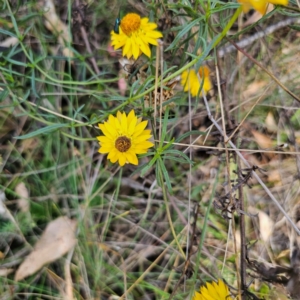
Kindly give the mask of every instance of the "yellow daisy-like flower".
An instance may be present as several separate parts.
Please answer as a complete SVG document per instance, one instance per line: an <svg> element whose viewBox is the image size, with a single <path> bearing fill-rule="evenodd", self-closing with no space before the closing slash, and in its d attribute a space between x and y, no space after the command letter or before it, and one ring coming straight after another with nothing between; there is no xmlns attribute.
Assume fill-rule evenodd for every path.
<svg viewBox="0 0 300 300"><path fill-rule="evenodd" d="M270 3L276 5L281 5L285 6L288 4L288 0L247 0L238 0L238 2L242 4L244 13L245 12L248 12L251 7L252 7L263 15L266 13L268 4Z"/></svg>
<svg viewBox="0 0 300 300"><path fill-rule="evenodd" d="M158 31L156 31L157 25L154 23L149 22L149 18L141 18L138 14L134 13L129 13L120 21L119 33L111 32L112 45L116 51L116 49L123 48L122 55L127 57L129 59L133 56L135 60L143 53L150 58L151 54L149 44L157 45L157 39L162 37L162 34Z"/></svg>
<svg viewBox="0 0 300 300"><path fill-rule="evenodd" d="M150 130L145 129L149 121L144 121L136 116L134 111L132 109L127 117L125 112L121 113L120 111L117 112L117 116L109 115L108 121L103 124L98 124L104 135L96 137L99 141L100 147L99 152L103 154L108 153L108 158L112 163L119 162L120 166L124 166L127 162L138 166L138 161L137 154L147 153L149 147L153 147L154 144L147 140L152 137Z"/></svg>
<svg viewBox="0 0 300 300"><path fill-rule="evenodd" d="M223 281L219 279L218 283L214 282L210 283L206 283L206 286L202 286L200 289L200 293L196 292L192 299L193 300L232 300L232 297L230 297L230 293L228 287Z"/></svg>
<svg viewBox="0 0 300 300"><path fill-rule="evenodd" d="M206 94L212 87L209 74L210 74L209 68L206 66L202 66L199 70L200 81L194 69L188 71L184 71L181 76L181 84L184 88L185 93L186 92L190 91L190 92L193 97L197 96L198 93L202 83L202 79L204 82L203 81L202 91Z"/></svg>

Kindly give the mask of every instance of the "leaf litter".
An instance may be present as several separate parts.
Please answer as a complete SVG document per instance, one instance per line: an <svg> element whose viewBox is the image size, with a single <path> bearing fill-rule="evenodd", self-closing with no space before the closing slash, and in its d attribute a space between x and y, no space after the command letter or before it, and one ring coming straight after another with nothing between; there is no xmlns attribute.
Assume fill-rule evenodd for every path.
<svg viewBox="0 0 300 300"><path fill-rule="evenodd" d="M75 232L77 226L77 222L66 217L59 217L48 224L40 239L35 245L32 251L25 259L19 267L15 275L15 280L19 281L33 274L39 270L45 265L54 261L61 257L69 251L75 246L77 242Z"/></svg>

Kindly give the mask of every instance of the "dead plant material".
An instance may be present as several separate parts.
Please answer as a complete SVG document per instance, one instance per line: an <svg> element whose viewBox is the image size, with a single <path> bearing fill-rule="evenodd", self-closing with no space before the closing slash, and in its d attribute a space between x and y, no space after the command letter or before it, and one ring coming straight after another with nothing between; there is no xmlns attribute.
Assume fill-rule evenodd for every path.
<svg viewBox="0 0 300 300"><path fill-rule="evenodd" d="M265 281L273 283L286 284L287 284L292 273L292 269L288 267L277 266L273 266L273 265L268 266L265 264L257 261L251 260L248 259L248 267L256 273L257 274L249 274L254 278L258 278Z"/></svg>
<svg viewBox="0 0 300 300"><path fill-rule="evenodd" d="M20 281L26 277L31 275L38 271L44 265L48 263L52 262L56 260L72 249L75 245L77 241L75 237L75 230L78 222L69 219L66 217L61 217L49 223L40 239L36 244L33 250L25 259L16 272L15 277L15 281Z"/></svg>
<svg viewBox="0 0 300 300"><path fill-rule="evenodd" d="M218 196L216 200L213 202L214 208L221 211L222 218L223 217L227 219L232 219L232 215L236 210L240 213L246 214L245 212L240 210L239 207L239 199L235 196L235 192L242 186L246 185L250 188L252 187L250 186L249 181L252 177L252 172L256 172L254 171L261 169L257 166L253 166L252 168L247 168L242 170L238 172L234 171L238 176L238 180L234 183L235 182L232 182L233 184L230 191L223 196Z"/></svg>
<svg viewBox="0 0 300 300"><path fill-rule="evenodd" d="M21 182L16 186L15 191L19 196L20 198L17 203L17 204L19 208L22 212L29 212L30 207L29 198L29 192L27 188L24 183L25 182Z"/></svg>
<svg viewBox="0 0 300 300"><path fill-rule="evenodd" d="M80 26L82 26L87 29L90 25L90 23L87 19L86 14L87 16L87 8L88 6L89 5L80 3L82 4L77 5L74 3L72 7L72 13L73 29L78 31L80 30Z"/></svg>
<svg viewBox="0 0 300 300"><path fill-rule="evenodd" d="M136 60L132 59L128 59L125 57L120 57L119 62L122 68L121 67L120 73L120 77L125 77L129 84L131 84L139 80L141 85L147 78L147 76L146 72L149 66L146 62L139 58Z"/></svg>
<svg viewBox="0 0 300 300"><path fill-rule="evenodd" d="M175 77L172 81L168 82L161 93L161 89L162 88L158 87L157 92L157 104L159 107L162 103L163 107L162 105L163 112L165 111L167 107L172 108L176 107L174 102L168 102L173 98L174 94L174 88L180 80L180 77ZM144 99L145 107L148 108L154 107L155 103L155 95L154 91L149 95L145 95ZM167 102L167 105L163 105L166 104Z"/></svg>
<svg viewBox="0 0 300 300"><path fill-rule="evenodd" d="M291 227L290 240L291 250L290 267L269 265L256 261L248 259L247 257L248 267L256 273L256 275L250 274L252 277L259 278L268 282L282 284L286 286L287 291L293 299L300 300L300 241L299 237ZM298 228L300 227L300 204L298 203L293 209L292 213L293 217L293 220Z"/></svg>
<svg viewBox="0 0 300 300"><path fill-rule="evenodd" d="M67 47L67 45L72 43L72 39L70 35L66 24L62 22L58 15L57 15L54 3L50 0L40 0L39 3L39 7L44 10L44 16L45 20L44 22L46 27L49 31L53 32L54 35L58 36L58 40L59 44L63 47L62 51L64 56L68 57L72 57L74 56L72 51Z"/></svg>

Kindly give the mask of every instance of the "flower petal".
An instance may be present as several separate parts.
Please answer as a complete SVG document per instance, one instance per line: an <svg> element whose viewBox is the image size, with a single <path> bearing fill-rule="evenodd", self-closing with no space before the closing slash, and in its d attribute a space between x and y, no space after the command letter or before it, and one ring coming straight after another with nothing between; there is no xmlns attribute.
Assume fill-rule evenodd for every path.
<svg viewBox="0 0 300 300"><path fill-rule="evenodd" d="M100 146L98 151L103 154L108 154L107 158L113 163L118 162L123 167L126 163L130 163L134 165L138 164L137 154L147 153L148 149L154 146L154 144L148 140L153 137L149 129L145 129L149 121L144 121L136 116L133 109L127 116L125 112L122 113L118 110L116 117L109 115L108 120L102 124L99 124L99 128L103 131L103 135L97 137Z"/></svg>
<svg viewBox="0 0 300 300"><path fill-rule="evenodd" d="M138 159L136 155L136 153L129 151L127 152L124 153L124 154L126 158L126 160L130 163L134 165L138 165Z"/></svg>
<svg viewBox="0 0 300 300"><path fill-rule="evenodd" d="M119 33L115 33L114 31L111 31L111 43L115 50L116 49L122 48L122 55L127 57L129 59L133 56L136 60L143 52L146 56L151 57L151 50L148 44L157 45L157 39L163 37L162 33L156 30L157 26L154 22L149 22L149 18L142 18L138 15L134 13L129 13L122 18L120 27L119 28Z"/></svg>

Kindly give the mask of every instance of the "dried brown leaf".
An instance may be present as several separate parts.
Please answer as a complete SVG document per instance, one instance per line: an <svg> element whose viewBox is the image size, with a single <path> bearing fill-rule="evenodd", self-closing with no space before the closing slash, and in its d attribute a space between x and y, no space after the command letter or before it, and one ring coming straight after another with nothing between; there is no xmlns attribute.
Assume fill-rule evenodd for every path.
<svg viewBox="0 0 300 300"><path fill-rule="evenodd" d="M272 148L273 144L274 144L272 140L266 135L259 132L255 130L251 130L251 132L253 135L257 144L258 144L261 149L265 149ZM264 153L267 157L271 159L273 156L274 158L274 154L269 152Z"/></svg>
<svg viewBox="0 0 300 300"><path fill-rule="evenodd" d="M20 199L18 200L17 204L19 209L23 212L28 212L30 207L29 200L29 193L24 183L22 182L21 182L16 186L15 191L19 196Z"/></svg>
<svg viewBox="0 0 300 300"><path fill-rule="evenodd" d="M56 219L49 223L41 237L41 238L36 244L33 250L25 259L16 272L15 277L16 282L26 277L33 274L46 264L56 260L65 254L74 247L76 243L75 230L77 225L76 221L68 219L67 217L61 217Z"/></svg>
<svg viewBox="0 0 300 300"><path fill-rule="evenodd" d="M268 172L268 182L271 183L272 183L277 186L280 185L282 185L282 173L280 171L282 170L272 170Z"/></svg>
<svg viewBox="0 0 300 300"><path fill-rule="evenodd" d="M5 193L1 190L0 191L0 216L4 217L4 215L5 217L7 213L6 211L6 207L4 203L6 199Z"/></svg>
<svg viewBox="0 0 300 300"><path fill-rule="evenodd" d="M19 39L16 37L10 37L0 42L0 46L3 47L12 47L19 43Z"/></svg>
<svg viewBox="0 0 300 300"><path fill-rule="evenodd" d="M268 243L270 239L270 238L274 232L274 227L275 225L273 221L271 218L269 218L271 217L261 210L258 209L254 207L249 207L248 210L249 213L258 217L259 221L259 230L261 238L265 243Z"/></svg>
<svg viewBox="0 0 300 300"><path fill-rule="evenodd" d="M272 112L268 112L268 114L266 118L265 123L267 130L272 133L278 131L278 127L275 120L274 116Z"/></svg>
<svg viewBox="0 0 300 300"><path fill-rule="evenodd" d="M260 210L258 213L259 223L260 233L261 237L264 242L269 242L269 240L273 232L274 228L274 223L270 217L264 212Z"/></svg>
<svg viewBox="0 0 300 300"><path fill-rule="evenodd" d="M250 98L250 97L259 95L261 90L266 87L267 83L264 81L255 81L253 82L247 86L247 88L242 94L244 99Z"/></svg>
<svg viewBox="0 0 300 300"><path fill-rule="evenodd" d="M0 277L5 277L7 276L15 270L11 268L1 268L0 271Z"/></svg>

